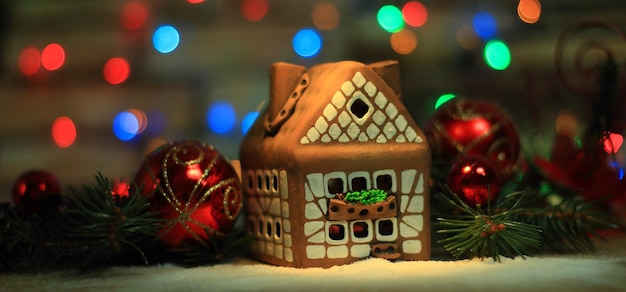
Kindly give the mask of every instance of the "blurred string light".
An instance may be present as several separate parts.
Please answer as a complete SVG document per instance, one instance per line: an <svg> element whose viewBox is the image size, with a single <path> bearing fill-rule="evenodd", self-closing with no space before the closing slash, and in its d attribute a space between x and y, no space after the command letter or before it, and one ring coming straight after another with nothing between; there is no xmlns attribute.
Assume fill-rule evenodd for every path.
<svg viewBox="0 0 626 292"><path fill-rule="evenodd" d="M54 141L57 146L61 148L66 148L72 145L75 141L77 136L77 132L74 123L70 118L65 116L56 118L52 125L51 132Z"/></svg>
<svg viewBox="0 0 626 292"><path fill-rule="evenodd" d="M410 30L405 28L397 32L392 34L390 38L390 43L393 50L398 53L405 55L410 53L417 47L418 41L416 35Z"/></svg>
<svg viewBox="0 0 626 292"><path fill-rule="evenodd" d="M402 13L396 6L392 5L385 5L380 8L377 14L377 20L379 25L386 31L392 33L398 32L404 28L405 24Z"/></svg>
<svg viewBox="0 0 626 292"><path fill-rule="evenodd" d="M65 52L62 46L56 43L52 43L47 45L42 51L41 56L41 63L44 68L51 71L57 70L63 66L66 57Z"/></svg>
<svg viewBox="0 0 626 292"><path fill-rule="evenodd" d="M123 27L129 30L135 30L143 27L146 22L148 18L148 10L145 5L141 2L134 1L130 1L125 4L122 9L120 15L120 22Z"/></svg>
<svg viewBox="0 0 626 292"><path fill-rule="evenodd" d="M484 39L490 39L496 35L497 28L497 24L495 19L490 13L486 12L478 12L474 17L472 22L474 30L478 36Z"/></svg>
<svg viewBox="0 0 626 292"><path fill-rule="evenodd" d="M110 59L105 63L103 71L103 75L106 82L110 84L115 85L120 84L127 80L130 74L130 65L128 61L123 58L119 57L115 57Z"/></svg>
<svg viewBox="0 0 626 292"><path fill-rule="evenodd" d="M41 66L41 55L38 49L34 47L30 46L23 49L20 53L18 57L18 68L20 72L24 75L28 76L33 75L38 72Z"/></svg>
<svg viewBox="0 0 626 292"><path fill-rule="evenodd" d="M451 93L445 93L447 94L443 94L440 96L438 98L435 105L435 109L437 109L444 104L450 100L454 99L456 96L455 94Z"/></svg>
<svg viewBox="0 0 626 292"><path fill-rule="evenodd" d="M457 31L456 35L456 39L458 43L461 47L465 49L470 50L477 48L480 43L480 39L475 32L472 26L468 25L461 25Z"/></svg>
<svg viewBox="0 0 626 292"><path fill-rule="evenodd" d="M519 17L523 22L531 24L535 23L539 20L541 13L541 5L539 0L520 0L517 8L517 12Z"/></svg>
<svg viewBox="0 0 626 292"><path fill-rule="evenodd" d="M262 20L267 14L269 10L269 5L267 0L242 0L240 8L242 17L246 20L250 22L256 22Z"/></svg>
<svg viewBox="0 0 626 292"><path fill-rule="evenodd" d="M503 70L507 69L511 61L511 57L509 49L507 45L503 42L499 40L490 40L485 46L483 55L486 63L490 67L495 70Z"/></svg>
<svg viewBox="0 0 626 292"><path fill-rule="evenodd" d="M231 132L235 125L236 119L235 112L233 106L229 102L225 101L215 101L209 108L206 115L206 121L209 129L218 134L225 134Z"/></svg>
<svg viewBox="0 0 626 292"><path fill-rule="evenodd" d="M144 112L136 109L128 109L119 113L118 113L114 119L112 127L114 133L117 138L123 141L128 141L132 139L136 136L143 132L147 125L147 118Z"/></svg>
<svg viewBox="0 0 626 292"><path fill-rule="evenodd" d="M162 25L157 28L154 33L152 39L154 48L159 52L165 54L170 53L175 50L178 46L180 41L180 35L177 29L170 25Z"/></svg>
<svg viewBox="0 0 626 292"><path fill-rule="evenodd" d="M326 2L321 2L316 5L313 9L311 13L311 18L313 23L315 27L321 30L331 30L337 27L339 23L340 17L339 11L333 4Z"/></svg>
<svg viewBox="0 0 626 292"><path fill-rule="evenodd" d="M244 116L241 123L242 131L242 133L245 135L247 133L250 128L254 123L259 114L259 112L251 112Z"/></svg>
<svg viewBox="0 0 626 292"><path fill-rule="evenodd" d="M408 1L403 7L401 12L405 23L410 26L415 27L419 27L423 25L427 21L428 17L428 12L425 6L421 2L417 1Z"/></svg>
<svg viewBox="0 0 626 292"><path fill-rule="evenodd" d="M294 36L292 40L292 45L295 52L299 55L306 58L310 58L315 56L321 51L322 41L321 37L317 31L313 29L306 28L298 31Z"/></svg>

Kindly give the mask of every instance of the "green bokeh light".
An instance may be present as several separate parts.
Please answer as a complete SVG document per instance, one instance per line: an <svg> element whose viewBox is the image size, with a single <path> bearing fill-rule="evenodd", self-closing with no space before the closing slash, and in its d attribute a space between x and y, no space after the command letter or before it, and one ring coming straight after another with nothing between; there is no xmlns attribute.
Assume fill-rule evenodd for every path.
<svg viewBox="0 0 626 292"><path fill-rule="evenodd" d="M484 50L484 59L488 66L495 70L505 70L510 65L511 61L511 55L508 46L503 42L499 40L492 40L487 43Z"/></svg>
<svg viewBox="0 0 626 292"><path fill-rule="evenodd" d="M377 15L377 19L379 24L382 28L388 32L393 33L397 32L403 29L405 25L401 10L393 5L385 5L379 9Z"/></svg>
<svg viewBox="0 0 626 292"><path fill-rule="evenodd" d="M442 105L450 100L455 98L456 96L456 95L451 93L447 93L442 95L437 99L435 106L435 109L437 109Z"/></svg>

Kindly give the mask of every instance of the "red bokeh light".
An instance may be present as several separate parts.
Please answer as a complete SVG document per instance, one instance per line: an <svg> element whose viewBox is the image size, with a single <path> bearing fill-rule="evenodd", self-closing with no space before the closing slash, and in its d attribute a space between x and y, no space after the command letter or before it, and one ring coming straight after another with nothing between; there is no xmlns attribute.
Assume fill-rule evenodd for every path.
<svg viewBox="0 0 626 292"><path fill-rule="evenodd" d="M132 1L125 4L122 9L120 16L120 21L122 26L127 29L132 30L141 28L145 24L148 17L148 10L144 4L140 2Z"/></svg>
<svg viewBox="0 0 626 292"><path fill-rule="evenodd" d="M259 21L264 18L267 14L269 9L269 5L267 0L243 0L241 3L241 11L242 17L248 21L253 22Z"/></svg>
<svg viewBox="0 0 626 292"><path fill-rule="evenodd" d="M402 14L405 21L407 25L415 27L419 27L423 25L427 21L428 15L427 10L423 4L417 1L410 1L405 4L402 9Z"/></svg>
<svg viewBox="0 0 626 292"><path fill-rule="evenodd" d="M76 129L74 123L70 118L64 116L58 118L53 122L52 129L52 134L54 141L58 146L62 148L66 148L72 145L76 139L77 135Z"/></svg>
<svg viewBox="0 0 626 292"><path fill-rule="evenodd" d="M41 55L38 49L34 47L27 47L22 50L19 55L18 60L18 65L19 71L23 74L28 76L33 75L40 69L41 65Z"/></svg>
<svg viewBox="0 0 626 292"><path fill-rule="evenodd" d="M64 64L65 60L65 52L62 46L58 44L54 43L46 46L43 50L41 54L41 62L44 68L48 70L53 71L59 69Z"/></svg>
<svg viewBox="0 0 626 292"><path fill-rule="evenodd" d="M130 74L130 66L128 62L123 58L115 57L117 58L112 58L107 61L104 66L103 73L104 79L109 83L114 85L122 83L127 80Z"/></svg>

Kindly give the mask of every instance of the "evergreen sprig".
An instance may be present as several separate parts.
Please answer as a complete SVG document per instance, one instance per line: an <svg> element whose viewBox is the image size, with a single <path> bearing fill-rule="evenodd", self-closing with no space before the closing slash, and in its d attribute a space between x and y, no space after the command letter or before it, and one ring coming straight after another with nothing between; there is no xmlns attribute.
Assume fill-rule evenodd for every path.
<svg viewBox="0 0 626 292"><path fill-rule="evenodd" d="M486 214L481 208L473 209L466 204L444 184L442 190L437 196L441 201L446 203L459 212L443 217L437 218L440 229L436 232L451 235L437 242L445 245L443 247L457 259L465 257L472 259L477 257L481 259L490 257L497 261L501 260L501 256L512 258L519 256L524 257L532 254L535 249L541 245L541 231L538 226L518 221L512 219L515 214L523 211L516 204L506 211L493 214Z"/></svg>

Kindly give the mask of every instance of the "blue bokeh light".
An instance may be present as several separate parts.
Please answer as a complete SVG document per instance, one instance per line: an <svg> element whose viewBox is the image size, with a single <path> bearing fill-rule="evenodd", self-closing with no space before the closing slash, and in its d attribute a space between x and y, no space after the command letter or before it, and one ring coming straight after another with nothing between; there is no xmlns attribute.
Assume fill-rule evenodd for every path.
<svg viewBox="0 0 626 292"><path fill-rule="evenodd" d="M473 28L480 37L484 39L489 39L495 35L497 30L497 24L495 19L490 13L486 12L479 12L474 16L473 21Z"/></svg>
<svg viewBox="0 0 626 292"><path fill-rule="evenodd" d="M313 29L300 29L294 36L292 40L292 45L295 52L302 57L309 58L313 57L317 55L321 49L322 41L321 37L317 31Z"/></svg>
<svg viewBox="0 0 626 292"><path fill-rule="evenodd" d="M259 112L249 112L243 119L241 125L243 134L245 135L254 123L259 114Z"/></svg>
<svg viewBox="0 0 626 292"><path fill-rule="evenodd" d="M164 25L157 28L154 33L152 39L154 48L159 52L165 54L169 53L175 50L178 46L180 41L180 37L179 33L177 29L170 25Z"/></svg>
<svg viewBox="0 0 626 292"><path fill-rule="evenodd" d="M217 101L211 105L207 113L206 118L207 124L210 129L214 132L218 134L225 134L230 132L234 128L236 120L235 110L231 104L225 101Z"/></svg>
<svg viewBox="0 0 626 292"><path fill-rule="evenodd" d="M139 122L136 116L131 113L127 111L119 112L114 119L112 127L114 133L117 138L123 141L128 141L135 137L139 129Z"/></svg>

